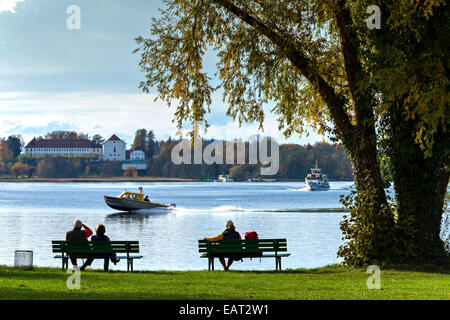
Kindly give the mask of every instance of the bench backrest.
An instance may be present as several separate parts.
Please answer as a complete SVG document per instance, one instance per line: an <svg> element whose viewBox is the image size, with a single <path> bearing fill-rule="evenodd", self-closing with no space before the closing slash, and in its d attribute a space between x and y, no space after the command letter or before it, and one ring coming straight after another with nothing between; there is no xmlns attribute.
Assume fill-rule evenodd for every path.
<svg viewBox="0 0 450 320"><path fill-rule="evenodd" d="M245 253L268 252L287 252L287 239L265 239L247 240L243 239L241 240L225 240L214 242L210 242L206 240L199 240L199 252L202 253L212 254L227 253Z"/></svg>
<svg viewBox="0 0 450 320"><path fill-rule="evenodd" d="M139 241L93 241L95 242L87 241L74 241L52 240L52 247L53 253L120 253L139 253Z"/></svg>

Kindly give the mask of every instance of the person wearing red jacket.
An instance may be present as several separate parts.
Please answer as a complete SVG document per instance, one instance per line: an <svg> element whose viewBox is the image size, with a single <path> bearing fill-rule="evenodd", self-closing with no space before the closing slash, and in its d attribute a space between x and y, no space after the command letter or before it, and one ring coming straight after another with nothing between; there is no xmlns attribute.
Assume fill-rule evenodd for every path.
<svg viewBox="0 0 450 320"><path fill-rule="evenodd" d="M89 237L93 234L92 230L85 225L79 220L75 220L73 224L73 229L67 232L66 235L66 240L69 241L87 241ZM69 254L69 257L73 266L77 266L77 258L89 258L87 255L83 254ZM83 266L82 269L84 269ZM84 230L81 229L83 228Z"/></svg>

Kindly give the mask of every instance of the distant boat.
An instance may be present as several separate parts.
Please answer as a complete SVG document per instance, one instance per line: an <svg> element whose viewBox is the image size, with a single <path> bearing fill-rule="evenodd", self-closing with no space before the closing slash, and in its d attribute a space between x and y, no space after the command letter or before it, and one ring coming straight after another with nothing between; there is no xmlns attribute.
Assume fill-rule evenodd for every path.
<svg viewBox="0 0 450 320"><path fill-rule="evenodd" d="M327 176L326 174L322 174L322 170L318 166L317 159L316 162L315 168L311 168L311 173L306 176L304 185L305 189L310 190L308 191L328 190L330 187L328 183Z"/></svg>
<svg viewBox="0 0 450 320"><path fill-rule="evenodd" d="M104 196L105 202L108 206L114 209L124 211L129 211L129 212L143 209L164 208L168 208L175 207L175 204L166 205L149 201L148 196L144 198L143 188L139 187L139 193L125 191L117 197L108 196Z"/></svg>
<svg viewBox="0 0 450 320"><path fill-rule="evenodd" d="M258 178L249 178L245 181L250 182L274 182L278 181L276 179L272 179L266 178L256 177Z"/></svg>
<svg viewBox="0 0 450 320"><path fill-rule="evenodd" d="M233 182L234 180L228 175L219 175L217 180L213 180L216 182Z"/></svg>

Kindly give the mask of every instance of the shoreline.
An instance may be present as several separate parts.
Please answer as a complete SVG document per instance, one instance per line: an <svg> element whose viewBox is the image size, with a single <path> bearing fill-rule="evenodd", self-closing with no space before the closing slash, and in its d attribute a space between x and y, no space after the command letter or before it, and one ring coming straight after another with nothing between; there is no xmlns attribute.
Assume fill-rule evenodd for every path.
<svg viewBox="0 0 450 320"><path fill-rule="evenodd" d="M96 177L85 177L83 178L0 178L0 183L15 183L38 182L53 182L57 183L92 182L207 182L198 179L176 178L154 177L112 177L108 178ZM289 180L281 179L273 182L304 182L304 180L295 180L297 179ZM331 182L351 182L354 180L328 180ZM262 183L260 182L247 182L250 183Z"/></svg>
<svg viewBox="0 0 450 320"><path fill-rule="evenodd" d="M198 180L194 179L171 178L153 177L142 177L138 178L126 177L114 177L112 178L36 178L18 179L10 178L0 178L0 182L22 183L31 182L56 182L60 183L83 182L198 182Z"/></svg>

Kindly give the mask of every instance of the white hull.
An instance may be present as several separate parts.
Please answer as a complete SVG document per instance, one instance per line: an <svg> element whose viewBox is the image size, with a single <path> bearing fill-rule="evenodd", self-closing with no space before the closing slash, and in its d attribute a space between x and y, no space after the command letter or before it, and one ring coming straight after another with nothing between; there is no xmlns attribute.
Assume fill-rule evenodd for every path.
<svg viewBox="0 0 450 320"><path fill-rule="evenodd" d="M310 191L317 191L328 190L330 187L328 183L324 184L321 184L309 182L305 182L305 189L309 190Z"/></svg>
<svg viewBox="0 0 450 320"><path fill-rule="evenodd" d="M317 160L314 168L311 168L311 173L306 176L305 181L304 188L310 191L313 191L328 190L330 187L328 183L327 176L326 174L322 174L322 169L318 168Z"/></svg>

